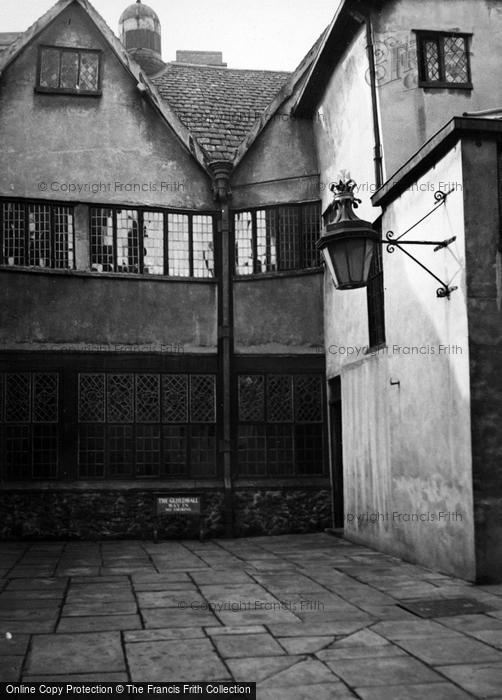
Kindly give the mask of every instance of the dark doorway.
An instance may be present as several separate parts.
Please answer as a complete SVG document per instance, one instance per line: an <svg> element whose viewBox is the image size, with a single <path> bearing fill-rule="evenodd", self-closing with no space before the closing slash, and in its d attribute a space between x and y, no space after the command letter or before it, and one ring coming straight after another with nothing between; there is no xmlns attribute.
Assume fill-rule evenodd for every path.
<svg viewBox="0 0 502 700"><path fill-rule="evenodd" d="M332 486L333 510L333 524L335 528L344 528L343 468L342 416L342 407L341 380L339 376L329 381L329 411L330 433L331 473Z"/></svg>

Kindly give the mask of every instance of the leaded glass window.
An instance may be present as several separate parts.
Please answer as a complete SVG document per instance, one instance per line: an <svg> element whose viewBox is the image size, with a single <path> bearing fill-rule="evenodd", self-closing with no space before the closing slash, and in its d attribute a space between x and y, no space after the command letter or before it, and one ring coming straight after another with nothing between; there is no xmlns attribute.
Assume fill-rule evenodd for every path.
<svg viewBox="0 0 502 700"><path fill-rule="evenodd" d="M445 87L468 88L472 87L469 54L469 35L437 32L417 32L417 42L419 62L419 84L423 87Z"/></svg>
<svg viewBox="0 0 502 700"><path fill-rule="evenodd" d="M214 225L213 216L144 209L132 209L92 207L90 213L90 251L92 272L103 272L135 273L184 277L212 278L215 274L214 247Z"/></svg>
<svg viewBox="0 0 502 700"><path fill-rule="evenodd" d="M287 374L251 374L238 376L238 437L237 454L240 475L249 477L264 476L280 476L316 475L324 473L323 454L323 376L316 374L291 375Z"/></svg>
<svg viewBox="0 0 502 700"><path fill-rule="evenodd" d="M216 473L216 377L209 374L202 375L142 373L126 374L113 373L101 374L81 373L79 377L78 407L79 425L79 478L213 477Z"/></svg>
<svg viewBox="0 0 502 700"><path fill-rule="evenodd" d="M319 254L315 246L320 236L320 204L316 202L312 204L279 206L256 210L234 213L235 269L237 275L247 275L271 272L311 268L320 266Z"/></svg>
<svg viewBox="0 0 502 700"><path fill-rule="evenodd" d="M101 51L85 49L76 49L64 47L51 47L41 46L39 53L39 64L37 90L43 92L52 92L82 95L101 95Z"/></svg>
<svg viewBox="0 0 502 700"><path fill-rule="evenodd" d="M4 200L0 202L0 260L3 265L12 266L27 266L41 268L74 269L74 220L73 207L46 203L27 203Z"/></svg>
<svg viewBox="0 0 502 700"><path fill-rule="evenodd" d="M58 477L59 465L59 373L44 373L22 372L0 374L0 473L2 478L14 481L36 479L52 479Z"/></svg>

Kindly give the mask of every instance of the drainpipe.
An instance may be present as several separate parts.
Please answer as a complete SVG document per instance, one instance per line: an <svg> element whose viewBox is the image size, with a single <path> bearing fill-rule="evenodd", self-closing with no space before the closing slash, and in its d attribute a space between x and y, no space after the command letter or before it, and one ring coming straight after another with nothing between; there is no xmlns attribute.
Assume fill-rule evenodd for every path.
<svg viewBox="0 0 502 700"><path fill-rule="evenodd" d="M231 393L233 346L233 293L232 270L232 253L230 245L230 216L229 205L230 189L229 180L233 165L226 161L218 161L210 164L213 177L214 199L220 204L220 214L218 232L219 269L218 302L218 350L220 383L222 431L220 434L219 451L222 456L224 484L224 525L226 537L234 537L234 498L232 474L231 427L232 414Z"/></svg>
<svg viewBox="0 0 502 700"><path fill-rule="evenodd" d="M369 9L365 19L366 27L366 38L370 80L372 106L374 141L374 161L375 179L376 189L380 188L383 184L383 155L380 131L378 108L377 86L374 50L373 31L370 12Z"/></svg>

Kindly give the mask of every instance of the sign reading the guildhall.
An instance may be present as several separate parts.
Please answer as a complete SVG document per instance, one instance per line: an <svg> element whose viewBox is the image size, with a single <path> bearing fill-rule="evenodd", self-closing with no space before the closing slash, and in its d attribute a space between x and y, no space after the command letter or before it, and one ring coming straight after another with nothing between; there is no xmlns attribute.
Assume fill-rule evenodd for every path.
<svg viewBox="0 0 502 700"><path fill-rule="evenodd" d="M158 496L156 503L156 511L158 516L165 515L195 515L200 516L201 512L201 500L200 496Z"/></svg>

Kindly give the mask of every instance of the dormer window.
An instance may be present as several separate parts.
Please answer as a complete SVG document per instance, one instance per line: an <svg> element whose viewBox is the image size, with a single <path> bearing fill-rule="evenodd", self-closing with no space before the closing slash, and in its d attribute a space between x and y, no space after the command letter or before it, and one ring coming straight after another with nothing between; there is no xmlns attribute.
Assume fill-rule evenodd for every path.
<svg viewBox="0 0 502 700"><path fill-rule="evenodd" d="M39 53L37 91L42 92L92 96L101 94L101 51L76 48L41 46Z"/></svg>
<svg viewBox="0 0 502 700"><path fill-rule="evenodd" d="M419 75L419 86L429 88L454 88L467 89L472 88L468 44L469 46L470 35L464 34L421 31L417 31L417 40Z"/></svg>

